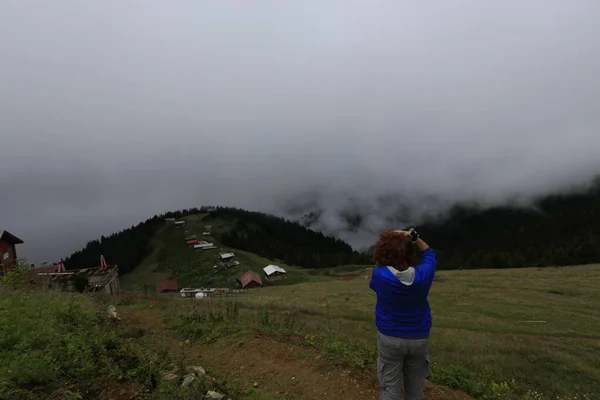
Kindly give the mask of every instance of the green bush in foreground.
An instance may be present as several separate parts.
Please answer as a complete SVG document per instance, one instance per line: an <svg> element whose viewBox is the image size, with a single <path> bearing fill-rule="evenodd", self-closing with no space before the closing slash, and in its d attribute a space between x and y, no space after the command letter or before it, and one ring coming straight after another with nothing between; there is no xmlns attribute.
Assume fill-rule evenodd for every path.
<svg viewBox="0 0 600 400"><path fill-rule="evenodd" d="M58 294L48 295L23 291L5 291L0 301L0 363L3 367L0 371L0 393L3 397L36 398L44 398L50 391L55 390L62 384L69 382L77 383L81 390L92 390L94 378L104 377L117 381L129 380L148 381L151 373L149 366L141 362L127 347L124 342L110 326L104 314L84 309L80 298L70 298Z"/></svg>
<svg viewBox="0 0 600 400"><path fill-rule="evenodd" d="M169 361L166 353L160 354L154 345L152 350L136 345L136 341L142 333L109 320L105 309L97 309L85 296L52 292L46 293L30 291L25 289L17 290L8 289L4 286L0 300L0 399L46 399L53 393L68 390L70 398L93 398L103 390L117 388L121 385L136 385L140 397L154 392L163 398L187 398L192 395L193 388L181 388L177 385L167 385L160 381L161 374L166 368ZM202 396L204 388L197 387L196 397Z"/></svg>

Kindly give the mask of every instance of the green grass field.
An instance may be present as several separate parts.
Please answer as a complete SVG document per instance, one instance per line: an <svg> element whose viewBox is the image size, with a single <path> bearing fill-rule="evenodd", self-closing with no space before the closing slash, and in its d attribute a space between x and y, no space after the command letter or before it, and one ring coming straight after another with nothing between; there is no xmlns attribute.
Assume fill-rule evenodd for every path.
<svg viewBox="0 0 600 400"><path fill-rule="evenodd" d="M118 304L119 299L101 294L79 294L37 290L23 282L17 285L8 283L4 278L0 278L0 400L78 400L82 399L111 400L153 399L160 400L189 400L202 398L208 390L228 390L219 377L215 376L206 364L208 377L198 377L188 384L182 384L185 378L189 378L188 366L198 366L199 360L188 356L184 353L177 353L162 340L148 333L143 327L109 317L107 310L108 304ZM235 398L242 400L286 400L255 390L231 388ZM165 378L167 371L175 378ZM144 306L152 305L147 301Z"/></svg>
<svg viewBox="0 0 600 400"><path fill-rule="evenodd" d="M181 387L165 380L156 381L164 371L171 369L180 362L160 343L145 335L143 330L109 321L106 309L98 307L89 297L64 293L22 290L4 290L0 284L0 366L0 398L8 400L37 400L48 399L57 400L142 398L142 394L152 393L152 399L197 399L212 387L208 383L199 381L187 387Z"/></svg>
<svg viewBox="0 0 600 400"><path fill-rule="evenodd" d="M432 381L460 389L482 399L600 399L600 297L597 293L600 283L600 265L537 269L479 270L439 272L430 295L434 324L431 339ZM351 280L334 280L252 290L235 300L247 326L260 325L305 336L307 341L359 367L375 363L376 355L373 309L375 297L368 287L368 276L366 271ZM175 302L172 306L184 313L207 304L208 299L194 302ZM210 307L220 304L211 301Z"/></svg>
<svg viewBox="0 0 600 400"><path fill-rule="evenodd" d="M165 321L167 327L184 338L209 345L224 341L232 346L263 331L285 340L291 334L303 337L299 345L313 347L331 358L331 364L362 369L372 368L376 360L375 330L373 315L375 297L368 287L369 271L360 266L343 266L304 277L308 282L250 290L241 296L188 300L167 296L150 296L124 293L118 298L90 296L26 290L4 290L0 299L0 361L7 367L0 372L0 394L12 399L38 399L60 390L67 390L75 394L99 390L111 381L123 389L154 390L157 398L168 398L180 389L166 385L152 389L151 376L162 373L175 359L169 357L160 339L147 335L134 323L111 327L105 316L106 304L116 304L119 310L132 310L152 321ZM600 265L537 269L443 271L438 273L430 295L434 324L431 335L431 381L462 390L481 400L590 400L600 398L600 318ZM258 257L249 255L249 260L263 261Z"/></svg>

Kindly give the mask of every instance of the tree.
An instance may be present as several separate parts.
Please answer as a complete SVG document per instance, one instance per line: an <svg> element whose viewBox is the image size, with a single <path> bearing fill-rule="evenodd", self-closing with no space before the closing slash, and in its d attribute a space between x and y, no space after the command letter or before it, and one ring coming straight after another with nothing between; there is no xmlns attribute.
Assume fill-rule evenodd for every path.
<svg viewBox="0 0 600 400"><path fill-rule="evenodd" d="M493 266L499 268L514 267L564 265L600 262L599 241L594 233L600 231L600 177L588 188L566 194L548 196L537 199L532 208L523 208L512 206L496 207L488 209L466 205L454 207L445 218L427 221L419 227L419 232L439 253L439 262L444 268L475 267L488 267ZM491 257L481 253L490 253Z"/></svg>

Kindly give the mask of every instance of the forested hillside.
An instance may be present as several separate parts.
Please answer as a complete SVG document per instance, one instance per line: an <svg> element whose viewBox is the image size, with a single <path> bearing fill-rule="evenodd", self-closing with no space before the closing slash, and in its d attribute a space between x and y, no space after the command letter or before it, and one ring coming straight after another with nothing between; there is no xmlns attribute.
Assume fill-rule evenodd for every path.
<svg viewBox="0 0 600 400"><path fill-rule="evenodd" d="M282 260L285 264L314 268L330 267L347 264L363 264L371 262L368 255L354 251L350 245L341 240L326 236L319 232L313 231L294 222L271 215L232 208L219 208L208 217L208 219L230 221L229 230L221 234L219 238L222 243L228 246L251 252L266 258Z"/></svg>
<svg viewBox="0 0 600 400"><path fill-rule="evenodd" d="M67 269L75 269L99 266L100 256L103 254L108 264L117 264L121 273L127 273L137 266L146 256L152 252L152 247L151 240L158 228L164 224L165 218L178 218L201 212L196 208L192 208L174 212L170 212L152 217L143 222L119 232L113 234L107 237L103 236L98 240L94 240L87 243L83 249L74 253L65 259L65 264Z"/></svg>
<svg viewBox="0 0 600 400"><path fill-rule="evenodd" d="M329 267L347 264L370 263L369 256L356 252L345 242L310 230L295 223L270 215L238 209L219 207L203 220L205 224L210 224L212 220L226 221L228 229L219 235L220 242L224 245L254 253L270 260L281 260L287 264L312 268ZM137 266L153 250L151 241L160 226L164 226L164 218L179 218L194 214L200 213L201 209L194 208L155 216L139 224L107 237L102 236L99 240L90 241L84 248L64 260L68 270L99 265L100 255L104 255L109 264L118 264L121 273L127 273Z"/></svg>
<svg viewBox="0 0 600 400"><path fill-rule="evenodd" d="M600 262L600 180L596 180L590 189L577 193L550 196L537 200L532 208L500 207L484 210L473 207L455 207L446 219L424 224L419 227L420 233L439 251L440 269L463 268L496 268L584 264Z"/></svg>

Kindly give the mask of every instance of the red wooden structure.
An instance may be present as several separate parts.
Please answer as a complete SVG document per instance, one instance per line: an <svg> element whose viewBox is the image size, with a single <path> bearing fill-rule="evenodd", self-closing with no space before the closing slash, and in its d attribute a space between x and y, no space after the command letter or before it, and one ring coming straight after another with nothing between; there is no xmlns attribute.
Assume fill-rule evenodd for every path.
<svg viewBox="0 0 600 400"><path fill-rule="evenodd" d="M161 282L157 284L156 289L158 293L169 292L178 291L179 289L177 280L170 280L168 279Z"/></svg>
<svg viewBox="0 0 600 400"><path fill-rule="evenodd" d="M245 289L248 288L262 287L263 286L262 281L260 277L256 272L252 271L248 271L240 277L240 281L241 287Z"/></svg>
<svg viewBox="0 0 600 400"><path fill-rule="evenodd" d="M24 241L12 234L7 231L3 231L0 235L0 263L2 266L2 272L4 275L9 271L13 269L17 266L17 261L16 244L24 244Z"/></svg>

